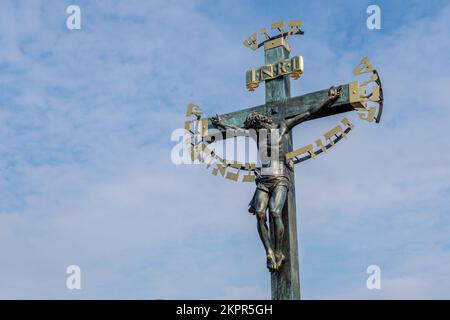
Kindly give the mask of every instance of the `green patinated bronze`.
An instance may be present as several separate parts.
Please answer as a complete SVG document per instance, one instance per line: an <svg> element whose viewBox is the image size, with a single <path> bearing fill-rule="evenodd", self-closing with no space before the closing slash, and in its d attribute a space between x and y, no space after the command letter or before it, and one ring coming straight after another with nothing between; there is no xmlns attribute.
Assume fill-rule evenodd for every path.
<svg viewBox="0 0 450 320"><path fill-rule="evenodd" d="M292 170L289 174L291 182L282 214L282 220L285 228L282 247L286 258L280 269L277 272L271 273L271 294L273 300L296 300L300 299L299 265L298 252L295 191L295 178ZM285 104L291 96L290 89L290 80L289 76L283 76L272 80L266 81L265 86L266 105L269 113L273 113L272 118L276 115L284 115L287 105ZM289 53L284 47L280 46L265 51L265 64L272 64L285 59L289 58ZM274 242L274 223L272 217L269 220L269 228L271 232L271 241ZM292 133L290 132L284 139L287 139L288 151L292 151Z"/></svg>
<svg viewBox="0 0 450 320"><path fill-rule="evenodd" d="M240 110L226 114L220 115L221 121L226 124L242 127L245 120L251 112L256 111L267 116L269 116L276 122L283 118L291 117L307 111L319 102L324 100L327 97L328 89L310 93L304 95L291 98L284 98L281 94L277 94L280 100L271 100L271 102L261 105ZM350 104L349 95L349 84L339 86L342 87L340 98L332 105L324 109L319 115L314 115L304 121L347 112L354 110L353 106ZM273 79L275 80L266 81L266 90L272 90L272 86L267 86L267 84L273 81L277 81L280 79ZM208 129L218 129L208 120ZM284 77L289 81L289 76ZM268 97L271 98L276 95L272 95ZM285 88L285 86L280 86Z"/></svg>

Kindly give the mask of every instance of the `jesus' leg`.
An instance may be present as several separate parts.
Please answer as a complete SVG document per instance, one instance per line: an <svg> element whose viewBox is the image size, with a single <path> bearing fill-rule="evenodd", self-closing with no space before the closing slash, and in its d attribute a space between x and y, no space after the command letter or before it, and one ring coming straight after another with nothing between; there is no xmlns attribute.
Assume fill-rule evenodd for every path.
<svg viewBox="0 0 450 320"><path fill-rule="evenodd" d="M275 254L277 262L277 269L281 266L285 258L282 248L284 235L284 225L282 219L282 214L283 208L285 204L287 193L287 186L277 186L273 191L270 198L269 206L269 210L270 214L273 219L274 223L275 245Z"/></svg>
<svg viewBox="0 0 450 320"><path fill-rule="evenodd" d="M265 249L267 257L267 266L271 272L276 269L276 259L272 248L270 242L267 223L266 211L269 200L269 195L267 192L257 189L255 196L255 212L257 220L257 226L258 232Z"/></svg>

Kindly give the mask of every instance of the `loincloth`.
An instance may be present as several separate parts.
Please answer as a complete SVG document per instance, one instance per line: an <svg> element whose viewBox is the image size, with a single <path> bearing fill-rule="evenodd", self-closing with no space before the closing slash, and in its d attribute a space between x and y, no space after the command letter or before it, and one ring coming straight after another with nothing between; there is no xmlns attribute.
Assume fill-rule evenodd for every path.
<svg viewBox="0 0 450 320"><path fill-rule="evenodd" d="M281 175L283 176L260 176L255 179L256 189L251 201L250 200L248 211L253 214L255 214L255 200L257 191L260 190L270 194L276 187L283 186L289 190L290 181L287 176Z"/></svg>

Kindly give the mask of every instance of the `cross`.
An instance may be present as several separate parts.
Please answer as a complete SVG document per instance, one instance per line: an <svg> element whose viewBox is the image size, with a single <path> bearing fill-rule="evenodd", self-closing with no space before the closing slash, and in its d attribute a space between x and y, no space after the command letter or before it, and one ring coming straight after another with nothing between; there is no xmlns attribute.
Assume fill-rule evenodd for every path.
<svg viewBox="0 0 450 320"><path fill-rule="evenodd" d="M227 125L243 128L245 120L249 114L255 111L271 118L274 123L279 123L282 119L291 118L309 112L327 98L329 90L322 90L291 98L290 77L297 79L303 73L303 58L299 56L290 58L290 47L286 37L304 33L300 29L301 21L293 21L289 23L290 31L284 32L284 23L276 23L272 25L272 29L279 29L280 35L269 37L265 28L260 31L266 39L259 45L255 33L243 43L254 50L263 46L265 51L265 65L258 69L247 71L246 76L247 88L251 91L255 90L261 81L265 81L265 104L228 113L219 116L221 122ZM285 230L282 247L286 257L279 270L271 273L271 294L273 300L293 300L300 299L300 286L296 212L295 183L293 170L288 174L291 182L282 213L282 218ZM372 73L371 81L375 84L373 91L370 95L364 95L365 91L361 92L363 86L367 85L370 81L362 84L356 82L340 85L342 89L339 98L320 112L309 117L306 121L356 110L367 111L367 118L360 114L360 118L369 122L380 120L382 108L382 96L381 85L378 75L371 65L367 58L363 58L354 73ZM314 152L307 148L301 152L308 151L309 155L305 158L310 158L324 151L345 135L353 127L345 118L348 128L344 131L340 130L340 136L326 146L321 144L321 150ZM226 138L225 129L216 126L210 118L204 118L202 124L203 128L208 132L219 129L222 135L220 139ZM288 150L292 157L301 153L293 151L292 135L290 131L287 140ZM367 101L380 102L378 116L375 116L375 107L367 107ZM274 221L269 218L269 226L271 241L274 237ZM190 107L188 114L195 114L199 120L201 115L195 113ZM339 131L331 130L328 139L333 135L337 135ZM231 180L238 180L235 174ZM218 170L216 168L213 174L217 174ZM220 173L224 176L224 170Z"/></svg>

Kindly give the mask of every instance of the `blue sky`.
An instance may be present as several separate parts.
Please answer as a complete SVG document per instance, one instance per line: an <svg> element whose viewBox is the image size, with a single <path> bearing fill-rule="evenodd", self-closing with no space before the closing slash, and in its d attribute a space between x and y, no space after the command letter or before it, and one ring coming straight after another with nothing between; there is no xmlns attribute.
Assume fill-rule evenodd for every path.
<svg viewBox="0 0 450 320"><path fill-rule="evenodd" d="M270 298L270 283L253 217L245 211L255 185L239 184L210 175L202 166L175 166L171 161L171 131L182 126L187 103L198 103L207 116L260 104L265 100L263 86L250 94L244 87L244 70L262 65L263 52L251 52L241 42L252 33L276 21L303 20L305 36L291 41L293 52L304 56L305 74L291 85L293 96L356 80L351 72L361 57L367 54L380 73L385 94L385 110L381 125L370 125L358 120L354 113L347 116L357 125L348 138L325 156L296 166L296 178L302 294L304 299L343 298L450 298L450 211L449 207L450 177L447 129L450 110L448 101L450 46L450 7L447 1L348 1L340 3L326 1L240 1L0 1L0 231L0 298L124 299L217 298ZM341 115L304 124L294 130L294 143L299 146L311 142L341 120ZM382 290L369 291L366 287L366 267L374 263L382 267ZM66 30L66 6L77 3L82 10L82 30ZM82 269L82 290L66 290L66 270L73 263ZM367 5L379 4L382 15L382 30L366 29Z"/></svg>

